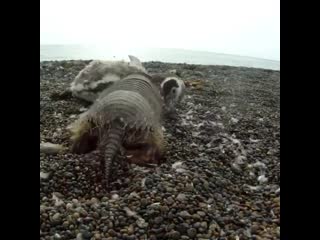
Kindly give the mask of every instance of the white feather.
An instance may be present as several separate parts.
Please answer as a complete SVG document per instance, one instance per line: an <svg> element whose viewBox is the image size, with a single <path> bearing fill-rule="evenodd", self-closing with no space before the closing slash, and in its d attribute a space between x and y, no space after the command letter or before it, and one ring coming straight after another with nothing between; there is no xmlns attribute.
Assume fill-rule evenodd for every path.
<svg viewBox="0 0 320 240"><path fill-rule="evenodd" d="M177 163L176 161L173 165L172 163L172 168L174 169L181 168L183 163L184 162L179 161Z"/></svg>

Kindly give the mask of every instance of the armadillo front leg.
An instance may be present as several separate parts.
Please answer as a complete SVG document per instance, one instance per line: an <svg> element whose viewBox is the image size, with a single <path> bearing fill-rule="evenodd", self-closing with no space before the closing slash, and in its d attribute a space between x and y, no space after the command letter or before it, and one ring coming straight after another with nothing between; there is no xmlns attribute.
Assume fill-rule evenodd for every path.
<svg viewBox="0 0 320 240"><path fill-rule="evenodd" d="M129 162L132 163L139 165L158 164L160 164L163 157L164 147L164 143L163 134L161 128L157 128L159 129L155 131L150 134L144 143L131 144L125 148L128 150L126 154Z"/></svg>
<svg viewBox="0 0 320 240"><path fill-rule="evenodd" d="M78 154L82 154L87 153L95 149L96 149L98 141L98 130L94 124L89 120L85 118L81 118L78 120L70 126L71 138L72 142L71 151L74 153Z"/></svg>

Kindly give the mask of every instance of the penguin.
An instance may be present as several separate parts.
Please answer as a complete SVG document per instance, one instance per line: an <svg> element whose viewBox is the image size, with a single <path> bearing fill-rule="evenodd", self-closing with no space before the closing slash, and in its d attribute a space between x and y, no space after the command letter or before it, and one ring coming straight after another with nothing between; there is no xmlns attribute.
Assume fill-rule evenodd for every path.
<svg viewBox="0 0 320 240"><path fill-rule="evenodd" d="M170 115L175 114L176 112L177 107L182 100L184 99L185 93L185 84L183 80L178 77L174 76L166 76L160 85L160 91L161 95L163 98L165 106L166 112Z"/></svg>

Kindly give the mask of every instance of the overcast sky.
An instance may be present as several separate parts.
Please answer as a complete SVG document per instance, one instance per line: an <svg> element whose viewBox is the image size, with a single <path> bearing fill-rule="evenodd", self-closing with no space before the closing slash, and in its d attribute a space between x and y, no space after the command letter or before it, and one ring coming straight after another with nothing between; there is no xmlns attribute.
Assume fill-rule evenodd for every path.
<svg viewBox="0 0 320 240"><path fill-rule="evenodd" d="M177 48L241 55L276 60L280 60L280 0L112 0L40 0L40 44L102 44L116 48L127 47L142 47Z"/></svg>

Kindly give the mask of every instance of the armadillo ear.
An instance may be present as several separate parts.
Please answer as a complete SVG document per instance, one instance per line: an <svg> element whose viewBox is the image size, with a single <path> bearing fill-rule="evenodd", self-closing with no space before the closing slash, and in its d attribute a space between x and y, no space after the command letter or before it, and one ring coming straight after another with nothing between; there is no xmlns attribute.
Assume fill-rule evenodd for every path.
<svg viewBox="0 0 320 240"><path fill-rule="evenodd" d="M129 59L130 59L130 63L128 63L132 66L137 68L141 70L142 72L147 73L146 69L143 66L140 60L136 57L132 55L128 55Z"/></svg>

